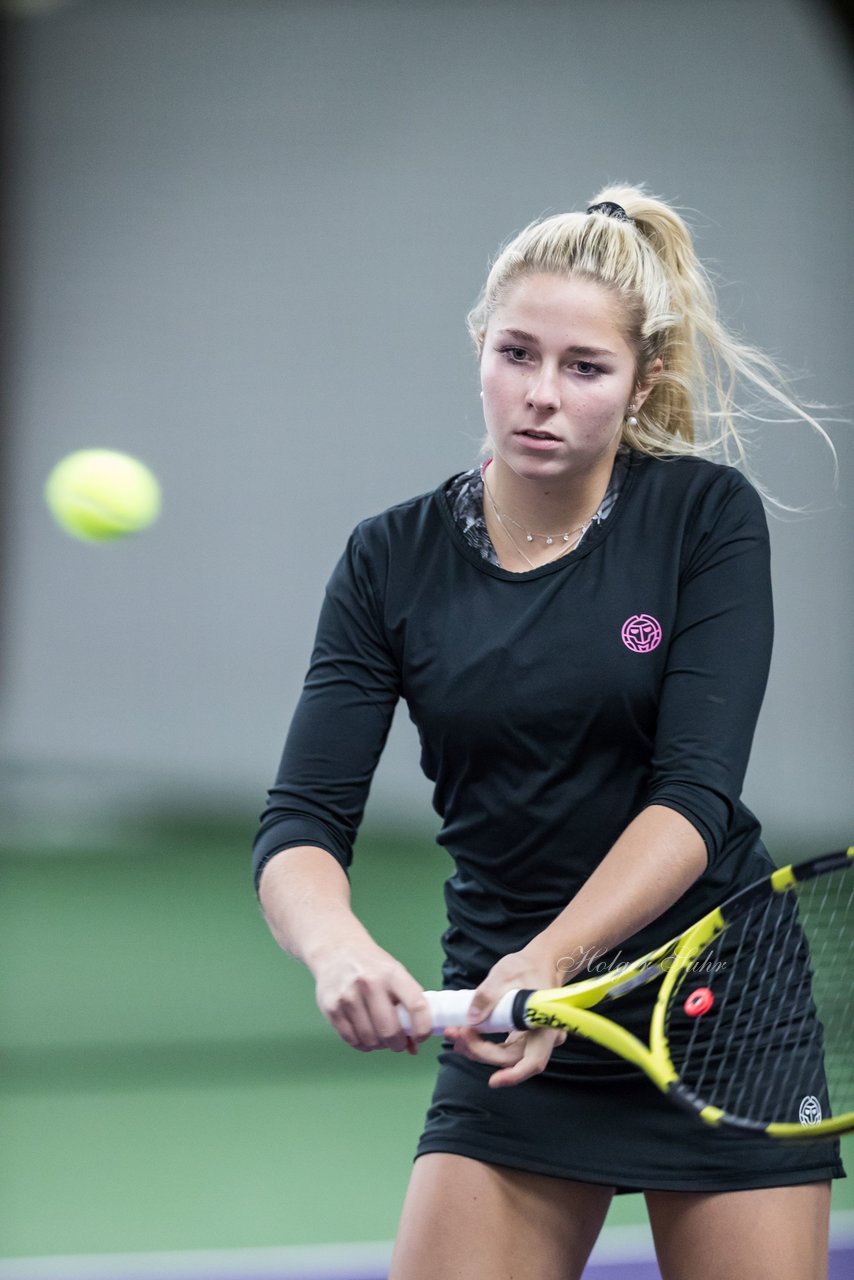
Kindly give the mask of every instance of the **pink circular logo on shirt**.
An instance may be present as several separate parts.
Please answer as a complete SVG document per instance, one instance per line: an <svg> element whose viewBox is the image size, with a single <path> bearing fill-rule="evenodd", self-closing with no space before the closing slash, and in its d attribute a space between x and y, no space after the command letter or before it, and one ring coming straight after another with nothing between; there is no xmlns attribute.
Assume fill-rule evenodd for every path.
<svg viewBox="0 0 854 1280"><path fill-rule="evenodd" d="M642 614L629 617L623 625L621 632L622 639L627 648L636 653L647 653L658 647L662 638L662 630L658 621L650 615Z"/></svg>

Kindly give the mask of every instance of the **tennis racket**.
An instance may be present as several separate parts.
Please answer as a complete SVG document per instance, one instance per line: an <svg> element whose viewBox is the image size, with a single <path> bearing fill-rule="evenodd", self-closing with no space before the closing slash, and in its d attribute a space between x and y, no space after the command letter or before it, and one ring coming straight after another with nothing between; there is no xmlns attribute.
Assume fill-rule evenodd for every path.
<svg viewBox="0 0 854 1280"><path fill-rule="evenodd" d="M508 991L477 1031L494 1032L552 1027L586 1038L640 1068L667 1097L708 1124L777 1139L813 1140L854 1130L854 847L782 868L731 897L672 940L619 969L552 989ZM659 985L645 1042L607 1014L630 991L657 981ZM464 1024L473 991L426 992L432 1013L434 1034Z"/></svg>

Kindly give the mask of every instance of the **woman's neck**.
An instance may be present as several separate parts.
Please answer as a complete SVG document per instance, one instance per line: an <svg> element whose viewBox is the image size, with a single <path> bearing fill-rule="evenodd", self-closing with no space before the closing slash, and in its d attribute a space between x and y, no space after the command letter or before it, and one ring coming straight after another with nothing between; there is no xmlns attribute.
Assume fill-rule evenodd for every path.
<svg viewBox="0 0 854 1280"><path fill-rule="evenodd" d="M514 572L526 572L572 553L580 541L604 498L613 468L613 456L591 473L564 478L559 483L546 480L533 481L520 477L496 456L484 467L484 495L483 510L486 526L502 567Z"/></svg>
<svg viewBox="0 0 854 1280"><path fill-rule="evenodd" d="M523 538L533 534L538 543L543 535L557 539L586 525L593 518L605 495L612 474L614 459L612 454L589 472L563 477L557 480L533 480L520 477L496 455L483 470L486 494L500 513Z"/></svg>

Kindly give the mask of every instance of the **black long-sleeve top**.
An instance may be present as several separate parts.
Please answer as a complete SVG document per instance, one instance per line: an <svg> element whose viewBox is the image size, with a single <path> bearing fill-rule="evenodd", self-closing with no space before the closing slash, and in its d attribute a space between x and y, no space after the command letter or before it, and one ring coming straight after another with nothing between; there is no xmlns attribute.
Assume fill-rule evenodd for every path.
<svg viewBox="0 0 854 1280"><path fill-rule="evenodd" d="M573 554L526 573L511 573L483 558L466 540L451 512L445 485L359 524L328 584L309 670L255 844L255 873L278 850L298 845L319 845L346 867L396 702L403 697L420 736L422 770L434 784L433 803L443 822L438 837L456 866L446 885L445 982L452 987L475 984L500 955L519 949L561 911L634 816L653 803L682 813L703 836L708 852L708 870L671 909L624 945L623 954L637 954L678 931L725 895L767 871L769 862L759 839L759 824L739 798L768 671L773 628L767 527L759 496L734 469L691 457L663 460L632 454L616 507Z"/></svg>

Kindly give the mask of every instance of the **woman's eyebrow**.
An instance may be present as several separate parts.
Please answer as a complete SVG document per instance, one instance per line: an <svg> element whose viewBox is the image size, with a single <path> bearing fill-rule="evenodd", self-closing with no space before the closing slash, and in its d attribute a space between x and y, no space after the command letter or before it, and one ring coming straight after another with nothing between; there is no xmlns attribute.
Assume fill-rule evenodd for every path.
<svg viewBox="0 0 854 1280"><path fill-rule="evenodd" d="M595 356L607 356L614 357L615 353L605 348L597 348L583 345L571 344L565 349L574 354L586 357ZM506 328L498 331L499 336L537 345L538 341L536 336L522 330L514 328Z"/></svg>
<svg viewBox="0 0 854 1280"><path fill-rule="evenodd" d="M513 338L526 342L537 343L537 340L535 336L522 330L513 328L506 328L499 331L502 336Z"/></svg>

